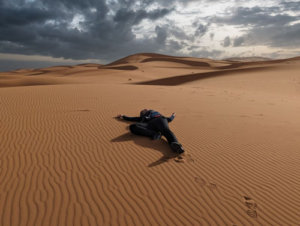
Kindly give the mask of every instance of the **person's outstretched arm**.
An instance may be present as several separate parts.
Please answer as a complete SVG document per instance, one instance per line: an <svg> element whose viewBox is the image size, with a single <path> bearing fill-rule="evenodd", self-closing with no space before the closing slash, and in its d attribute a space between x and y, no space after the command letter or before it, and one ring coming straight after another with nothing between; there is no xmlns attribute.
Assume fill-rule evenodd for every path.
<svg viewBox="0 0 300 226"><path fill-rule="evenodd" d="M142 118L143 117L130 117L123 115L120 114L116 116L119 118L121 118L125 120L130 121L141 122Z"/></svg>
<svg viewBox="0 0 300 226"><path fill-rule="evenodd" d="M177 113L173 113L172 116L167 118L167 121L170 122L173 120L176 114Z"/></svg>

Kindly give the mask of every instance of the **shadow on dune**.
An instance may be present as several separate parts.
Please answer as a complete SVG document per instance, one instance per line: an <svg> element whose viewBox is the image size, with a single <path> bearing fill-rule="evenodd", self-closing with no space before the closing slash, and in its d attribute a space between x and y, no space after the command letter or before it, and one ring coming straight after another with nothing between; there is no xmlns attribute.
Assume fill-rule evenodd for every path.
<svg viewBox="0 0 300 226"><path fill-rule="evenodd" d="M105 67L101 66L97 68L99 69L107 69L122 70L136 70L139 68L131 65L129 65L127 66L112 67L107 67L103 66Z"/></svg>
<svg viewBox="0 0 300 226"><path fill-rule="evenodd" d="M90 63L86 63L84 64L79 64L76 66L89 67L100 67L104 65L100 64L96 64Z"/></svg>
<svg viewBox="0 0 300 226"><path fill-rule="evenodd" d="M143 63L157 61L163 61L168 62L179 63L191 66L204 67L210 67L210 64L205 62L194 61L182 59L170 58L150 58L146 59L140 62Z"/></svg>
<svg viewBox="0 0 300 226"><path fill-rule="evenodd" d="M135 135L130 132L128 132L115 138L110 141L113 142L120 142L133 141L136 145L147 148L152 149L153 149L162 153L163 155L161 158L154 162L148 165L148 167L152 167L171 161L175 158L179 156L179 154L174 152L170 147L167 141L163 138L159 140L154 141L147 137L139 136ZM129 126L126 128L129 129Z"/></svg>
<svg viewBox="0 0 300 226"><path fill-rule="evenodd" d="M273 66L263 66L265 67L245 68L244 68L233 70L216 71L200 73L193 74L189 74L172 77L167 78L159 79L143 82L136 83L132 83L132 84L145 85L156 85L175 86L180 85L186 83L195 81L203 79L211 78L220 76L229 75L240 74L252 72L267 70Z"/></svg>
<svg viewBox="0 0 300 226"><path fill-rule="evenodd" d="M31 74L26 75L28 76L32 76L45 74L48 72L40 72L39 73Z"/></svg>

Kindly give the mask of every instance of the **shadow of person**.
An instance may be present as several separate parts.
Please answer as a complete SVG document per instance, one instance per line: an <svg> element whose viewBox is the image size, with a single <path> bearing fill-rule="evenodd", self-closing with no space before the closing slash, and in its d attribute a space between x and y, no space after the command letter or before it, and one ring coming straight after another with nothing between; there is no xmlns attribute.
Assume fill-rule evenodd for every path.
<svg viewBox="0 0 300 226"><path fill-rule="evenodd" d="M175 158L179 156L179 154L173 151L166 140L162 138L159 140L154 141L147 137L139 136L135 135L130 132L128 132L124 134L111 140L111 142L124 142L133 140L133 142L137 145L148 148L156 150L162 153L163 155L161 158L154 162L148 165L148 167L152 167L168 162L172 161Z"/></svg>

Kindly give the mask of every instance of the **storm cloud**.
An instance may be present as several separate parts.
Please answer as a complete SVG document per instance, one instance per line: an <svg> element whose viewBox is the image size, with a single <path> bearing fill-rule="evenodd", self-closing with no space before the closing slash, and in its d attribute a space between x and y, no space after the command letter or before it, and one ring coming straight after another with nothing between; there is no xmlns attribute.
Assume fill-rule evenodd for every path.
<svg viewBox="0 0 300 226"><path fill-rule="evenodd" d="M98 59L106 63L128 55L140 52L149 52L187 56L208 57L219 57L224 56L229 57L232 49L238 50L243 48L232 48L242 46L251 48L258 45L263 45L269 48L281 48L286 50L294 48L300 48L299 36L300 32L300 7L298 2L277 1L260 8L258 0L252 0L258 4L251 7L244 1L238 1L234 0L224 1L204 0L200 1L194 0L164 0L160 1L154 0L85 0L0 0L0 53L7 54L37 55L75 60ZM290 52L294 54L299 52Z"/></svg>
<svg viewBox="0 0 300 226"><path fill-rule="evenodd" d="M163 17L172 12L173 8L164 8L158 7L151 10L147 10L135 7L135 9L125 8L114 8L115 2L111 5L102 0L98 1L94 0L81 1L77 0L66 0L62 1L54 0L45 0L29 2L22 1L22 3L13 0L9 2L1 0L0 9L0 53L14 53L30 55L40 55L56 57L62 57L66 59L98 59L103 58L107 60L111 60L121 55L127 55L139 50L146 51L158 51L161 47L155 43L161 44L166 34L156 29L157 37L152 39L145 39L143 43L137 40L132 28L145 20L154 21ZM135 1L121 1L117 6L122 7L126 2L130 7ZM77 26L71 26L76 17L82 19L77 21ZM152 1L143 1L143 5L152 4ZM128 46L131 46L132 51L128 51Z"/></svg>
<svg viewBox="0 0 300 226"><path fill-rule="evenodd" d="M251 8L247 7L239 7L232 9L232 14L227 16L219 17L212 17L211 20L213 23L238 27L243 27L244 34L237 37L231 38L233 41L233 47L246 46L265 45L271 47L278 47L291 48L300 47L300 43L299 39L300 33L300 7L298 2L281 2L278 7L260 7L256 6ZM226 37L223 42L223 46L226 47L230 45L229 41ZM293 10L294 14L288 14L286 10Z"/></svg>
<svg viewBox="0 0 300 226"><path fill-rule="evenodd" d="M289 10L298 12L296 11L300 11L300 6L299 1L290 2L282 1L281 4L284 8L284 10Z"/></svg>
<svg viewBox="0 0 300 226"><path fill-rule="evenodd" d="M163 17L168 14L173 10L171 8L170 10L163 8L165 9L158 9L148 12L142 9L141 10L133 11L134 10L127 11L126 9L122 9L118 10L116 14L113 19L115 22L122 23L129 23L134 25L138 24L144 19L156 20L157 19Z"/></svg>
<svg viewBox="0 0 300 226"><path fill-rule="evenodd" d="M300 18L299 16L292 16L285 13L281 14L273 15L271 14L280 12L278 7L260 7L256 6L251 8L247 7L239 7L234 9L231 15L223 17L213 17L212 20L214 23L234 25L243 26L262 26L277 25L281 25L281 26L291 22L299 20Z"/></svg>
<svg viewBox="0 0 300 226"><path fill-rule="evenodd" d="M267 45L272 47L299 48L300 44L300 38L299 40L300 30L300 25L299 23L294 25L281 27L275 27L275 26L263 28L256 28L252 30L249 34L250 34L253 42L253 44L260 45Z"/></svg>

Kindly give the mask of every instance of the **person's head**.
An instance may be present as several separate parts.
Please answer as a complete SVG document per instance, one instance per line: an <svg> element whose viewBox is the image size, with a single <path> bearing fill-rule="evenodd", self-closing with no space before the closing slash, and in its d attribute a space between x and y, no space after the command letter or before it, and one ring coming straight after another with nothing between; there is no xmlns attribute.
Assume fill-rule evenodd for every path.
<svg viewBox="0 0 300 226"><path fill-rule="evenodd" d="M148 109L143 109L140 113L140 117L142 117L147 113Z"/></svg>

